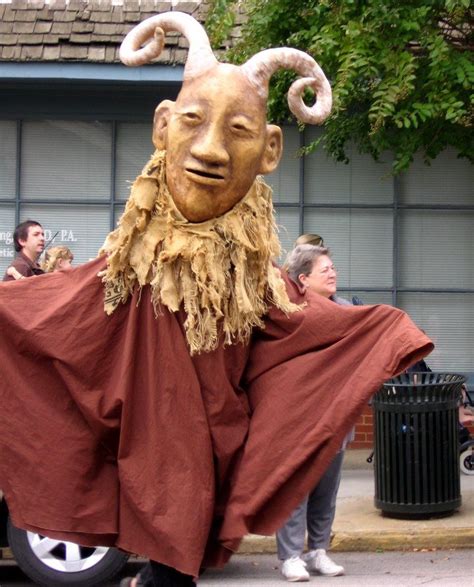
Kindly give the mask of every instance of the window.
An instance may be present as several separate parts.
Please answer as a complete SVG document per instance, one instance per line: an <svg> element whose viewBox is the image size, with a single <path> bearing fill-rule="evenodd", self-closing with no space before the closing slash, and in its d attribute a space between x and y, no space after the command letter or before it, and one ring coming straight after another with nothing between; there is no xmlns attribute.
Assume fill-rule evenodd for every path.
<svg viewBox="0 0 474 587"><path fill-rule="evenodd" d="M124 201L127 200L130 192L131 185L144 166L151 156L154 151L154 147L152 143L152 123L130 123L124 122L117 125L116 160L115 181L116 199Z"/></svg>
<svg viewBox="0 0 474 587"><path fill-rule="evenodd" d="M425 204L429 206L438 205L473 205L473 166L468 163L466 159L457 158L453 149L448 148L437 157L429 166L425 164L420 156L416 157L409 171L401 176L400 187L400 204Z"/></svg>
<svg viewBox="0 0 474 587"><path fill-rule="evenodd" d="M474 371L474 292L462 294L450 293L400 293L400 306L407 311L418 326L424 329L427 334L431 337L435 345L433 353L427 358L427 362L431 369L452 371L469 372Z"/></svg>
<svg viewBox="0 0 474 587"><path fill-rule="evenodd" d="M3 205L0 208L0 273L1 271L0 279L2 278L5 270L13 259L15 254L13 240L13 234L16 223L15 220L15 208L12 204L7 206Z"/></svg>
<svg viewBox="0 0 474 587"><path fill-rule="evenodd" d="M299 181L300 175L301 160L298 155L298 151L300 147L300 134L296 127L285 127L283 146L283 154L279 165L275 171L265 177L265 181L273 188L273 200L276 205L282 202L294 204L298 204L300 197Z"/></svg>
<svg viewBox="0 0 474 587"><path fill-rule="evenodd" d="M111 193L111 155L112 143L111 136L112 126L109 122L52 121L30 121L22 123L22 150L20 192L20 199L31 200L108 200Z"/></svg>
<svg viewBox="0 0 474 587"><path fill-rule="evenodd" d="M13 121L0 121L0 200L3 199L13 200L15 198L16 190L17 151L17 124Z"/></svg>
<svg viewBox="0 0 474 587"><path fill-rule="evenodd" d="M374 162L370 155L360 155L354 147L349 147L348 152L350 163L346 164L336 162L328 157L321 148L304 158L304 182L305 204L355 204L372 206L377 205L391 205L393 201L393 181L390 175L391 165L391 158L388 154L379 162ZM309 127L305 130L305 140L308 144L319 137L323 131L319 128Z"/></svg>
<svg viewBox="0 0 474 587"><path fill-rule="evenodd" d="M45 239L51 246L64 245L70 248L74 255L74 264L84 263L96 257L110 229L110 214L108 206L93 206L73 204L57 204L53 206L37 204L22 205L20 220L34 219L41 223L45 231Z"/></svg>
<svg viewBox="0 0 474 587"><path fill-rule="evenodd" d="M474 211L432 210L403 210L400 215L400 239L399 280L400 286L408 288L463 288L474 289Z"/></svg>
<svg viewBox="0 0 474 587"><path fill-rule="evenodd" d="M339 270L338 283L339 288L355 288L372 287L384 289L392 287L393 261L393 238L392 234L393 220L391 210L347 208L338 209L318 208L305 209L304 232L320 234L324 238L325 244L332 250L334 261Z"/></svg>

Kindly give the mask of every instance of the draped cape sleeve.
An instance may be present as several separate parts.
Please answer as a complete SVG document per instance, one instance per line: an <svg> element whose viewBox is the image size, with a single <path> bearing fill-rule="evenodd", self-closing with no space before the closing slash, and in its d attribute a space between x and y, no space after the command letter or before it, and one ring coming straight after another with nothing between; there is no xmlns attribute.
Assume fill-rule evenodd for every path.
<svg viewBox="0 0 474 587"><path fill-rule="evenodd" d="M403 371L419 357L428 354L434 346L403 311L385 305L365 306L342 306L308 291L303 297L290 281L287 286L294 302L306 303L304 309L288 317L276 309L271 310L266 320L265 329L255 334L245 376L248 396L252 413L248 437L239 466L236 471L219 540L230 548L235 548L239 537L247 533L270 534L281 527L294 509L317 483L371 397L387 379Z"/></svg>

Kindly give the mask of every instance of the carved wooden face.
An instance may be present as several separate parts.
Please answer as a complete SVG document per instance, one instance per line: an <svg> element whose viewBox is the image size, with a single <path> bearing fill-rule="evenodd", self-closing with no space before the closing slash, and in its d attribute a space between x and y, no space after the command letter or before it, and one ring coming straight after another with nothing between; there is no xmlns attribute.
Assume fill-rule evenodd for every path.
<svg viewBox="0 0 474 587"><path fill-rule="evenodd" d="M229 210L246 195L257 175L269 173L276 168L281 157L282 145L281 131L278 127L266 124L266 104L237 67L219 63L212 71L192 80L185 82L176 102L165 101L157 108L154 126L154 141L157 148L167 149L166 170L168 188L178 209L190 222L202 222L221 215Z"/></svg>

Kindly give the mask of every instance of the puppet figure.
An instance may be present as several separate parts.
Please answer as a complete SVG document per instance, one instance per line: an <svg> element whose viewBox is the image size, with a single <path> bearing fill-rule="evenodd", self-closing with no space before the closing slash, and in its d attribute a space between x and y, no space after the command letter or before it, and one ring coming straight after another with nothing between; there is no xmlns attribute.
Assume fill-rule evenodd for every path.
<svg viewBox="0 0 474 587"><path fill-rule="evenodd" d="M126 64L138 65L158 56L166 31L179 31L187 37L190 47L182 88L175 103L165 99L156 110L152 137L157 150L136 180L118 228L107 237L99 258L66 272L0 284L0 361L3 367L0 389L0 480L15 526L88 545L112 545L149 558L190 578L197 576L201 566L224 564L247 532L273 533L320 478L368 400L386 379L400 372L429 352L433 345L402 311L388 306L341 307L320 296L298 292L271 262L279 253L270 190L259 176L275 170L282 152L282 130L266 123L266 99L270 75L280 67L294 69L302 76L289 91L290 108L303 123L321 123L331 111L330 86L314 59L294 49L271 49L258 54L240 67L216 62L203 28L188 15L173 11L148 19L127 35L120 54ZM300 95L308 85L316 92L316 105L307 108Z"/></svg>

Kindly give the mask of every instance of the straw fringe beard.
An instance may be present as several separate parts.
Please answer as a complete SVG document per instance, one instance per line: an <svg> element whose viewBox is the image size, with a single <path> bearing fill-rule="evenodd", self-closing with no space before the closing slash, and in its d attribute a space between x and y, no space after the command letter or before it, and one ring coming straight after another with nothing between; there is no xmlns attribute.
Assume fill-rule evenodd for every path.
<svg viewBox="0 0 474 587"><path fill-rule="evenodd" d="M298 310L298 306L290 302L279 270L272 265L272 259L279 256L280 248L274 220L270 188L258 177L246 196L232 209L220 217L200 223L190 223L183 217L174 204L166 184L165 169L165 151L156 151L132 186L130 197L116 230L109 234L100 253L107 253L107 267L100 275L105 286L104 312L111 314L120 303L125 303L135 288L150 285L156 314L164 306L175 313L183 303L187 316L184 327L191 354L215 349L222 339L225 345L237 342L248 343L253 327L264 327L263 318L271 303L286 313Z"/></svg>

